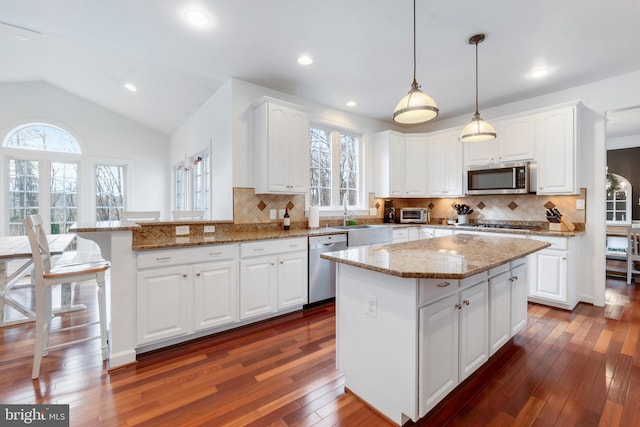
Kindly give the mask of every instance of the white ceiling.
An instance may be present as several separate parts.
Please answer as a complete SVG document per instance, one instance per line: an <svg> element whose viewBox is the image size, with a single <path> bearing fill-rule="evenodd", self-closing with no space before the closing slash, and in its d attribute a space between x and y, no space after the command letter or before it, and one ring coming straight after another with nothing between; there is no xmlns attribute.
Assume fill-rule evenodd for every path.
<svg viewBox="0 0 640 427"><path fill-rule="evenodd" d="M128 117L165 134L170 134L226 80L234 77L340 109L391 122L391 113L397 102L409 89L412 78L412 2L408 0L205 0L118 0L98 1L76 0L0 0L0 58L0 82L43 80ZM640 38L640 0L541 0L530 2L507 0L463 0L433 1L417 0L417 80L438 103L442 118L474 113L474 48L466 42L473 33L484 32L488 37L480 46L480 109L566 88L640 69L637 42ZM186 27L181 15L185 7L197 3L213 17L213 25L206 31ZM533 80L526 73L544 64L553 70L545 79ZM297 65L296 58L306 52L316 61L307 68ZM138 86L136 94L125 91L122 85L129 80ZM347 110L345 102L354 99L359 105Z"/></svg>

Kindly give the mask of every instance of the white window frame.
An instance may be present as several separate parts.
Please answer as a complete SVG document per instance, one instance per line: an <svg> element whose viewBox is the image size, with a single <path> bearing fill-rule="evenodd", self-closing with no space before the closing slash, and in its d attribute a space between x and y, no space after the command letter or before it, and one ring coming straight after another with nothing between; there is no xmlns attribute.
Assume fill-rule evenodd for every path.
<svg viewBox="0 0 640 427"><path fill-rule="evenodd" d="M332 132L331 140L332 148L332 164L331 168L332 182L332 206L319 206L320 216L334 216L343 214L343 209L339 186L340 178L339 174L340 148L340 134L347 134L358 138L358 190L357 205L348 205L348 211L350 215L369 215L364 169L365 171L365 149L364 136L363 132L351 129L348 129L326 123L315 122L310 124L310 128L316 128ZM305 201L307 211L310 205L310 200L308 195Z"/></svg>
<svg viewBox="0 0 640 427"><path fill-rule="evenodd" d="M212 195L211 180L211 159L210 150L207 148L173 165L172 180L172 200L173 210L195 210L195 196L194 171L197 168L202 168L201 180L200 184L202 192L202 205L200 209L205 212L205 218L210 218L211 214L211 199ZM182 174L181 190L183 207L178 206L178 189L179 185L177 180L178 174ZM202 158L198 164L193 164L198 157Z"/></svg>

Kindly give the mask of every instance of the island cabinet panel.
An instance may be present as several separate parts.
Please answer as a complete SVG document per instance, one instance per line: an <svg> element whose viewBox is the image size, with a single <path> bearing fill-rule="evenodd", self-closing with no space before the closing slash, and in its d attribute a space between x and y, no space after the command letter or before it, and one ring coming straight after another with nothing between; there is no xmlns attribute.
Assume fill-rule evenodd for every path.
<svg viewBox="0 0 640 427"><path fill-rule="evenodd" d="M189 296L189 268L180 266L154 269L137 273L137 344L144 344L188 334L189 330L188 318Z"/></svg>
<svg viewBox="0 0 640 427"><path fill-rule="evenodd" d="M484 281L460 292L460 319L459 378L461 382L479 367L488 360L489 354L489 315L488 292L488 281Z"/></svg>
<svg viewBox="0 0 640 427"><path fill-rule="evenodd" d="M512 283L511 272L507 271L489 279L489 283L490 329L490 355L492 355L511 338L511 315L510 308L512 303L511 296L511 289Z"/></svg>
<svg viewBox="0 0 640 427"><path fill-rule="evenodd" d="M459 343L458 339L459 323L458 295L454 294L420 309L419 319L420 323L419 361L420 365L419 382L419 416L422 417L458 385L458 361Z"/></svg>
<svg viewBox="0 0 640 427"><path fill-rule="evenodd" d="M512 262L511 281L510 289L511 293L511 312L510 316L511 336L521 331L527 324L527 306L528 280L527 265L524 259Z"/></svg>

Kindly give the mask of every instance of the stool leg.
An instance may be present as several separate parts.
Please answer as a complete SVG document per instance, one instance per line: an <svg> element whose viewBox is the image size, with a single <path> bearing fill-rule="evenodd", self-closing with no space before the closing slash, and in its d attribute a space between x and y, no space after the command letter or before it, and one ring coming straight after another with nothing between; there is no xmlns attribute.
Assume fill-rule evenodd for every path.
<svg viewBox="0 0 640 427"><path fill-rule="evenodd" d="M105 272L101 272L97 274L98 298L99 318L100 326L101 344L102 356L102 360L107 360L108 354L107 330L106 309L105 284Z"/></svg>

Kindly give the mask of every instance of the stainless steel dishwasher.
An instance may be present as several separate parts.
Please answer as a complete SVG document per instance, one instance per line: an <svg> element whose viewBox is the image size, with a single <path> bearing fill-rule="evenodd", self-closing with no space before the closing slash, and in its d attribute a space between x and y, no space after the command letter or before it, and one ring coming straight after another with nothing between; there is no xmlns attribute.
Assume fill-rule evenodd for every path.
<svg viewBox="0 0 640 427"><path fill-rule="evenodd" d="M347 249L347 234L336 234L313 237L309 237L308 291L309 299L309 304L314 303L335 297L335 289L336 271L335 262L320 258L321 253L336 251Z"/></svg>

